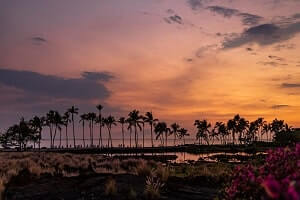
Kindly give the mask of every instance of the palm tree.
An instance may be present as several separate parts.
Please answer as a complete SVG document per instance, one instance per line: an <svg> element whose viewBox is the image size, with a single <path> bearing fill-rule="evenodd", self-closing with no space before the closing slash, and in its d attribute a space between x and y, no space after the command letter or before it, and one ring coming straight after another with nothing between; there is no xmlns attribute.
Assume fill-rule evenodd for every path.
<svg viewBox="0 0 300 200"><path fill-rule="evenodd" d="M187 129L183 128L180 128L178 131L178 133L179 139L183 139L184 141L184 146L185 144L185 136L189 136Z"/></svg>
<svg viewBox="0 0 300 200"><path fill-rule="evenodd" d="M153 128L154 122L155 124L158 120L159 119L155 119L153 116L152 112L146 112L144 121L148 123L150 125L151 139L152 147L154 147L153 138Z"/></svg>
<svg viewBox="0 0 300 200"><path fill-rule="evenodd" d="M228 132L229 130L232 134L232 140L234 145L235 143L235 135L238 131L238 121L240 120L240 116L238 115L239 114L235 115L233 119L228 120L227 124Z"/></svg>
<svg viewBox="0 0 300 200"><path fill-rule="evenodd" d="M80 110L74 106L72 106L72 107L68 109L68 111L71 115L72 126L73 130L73 134L74 148L76 148L76 143L75 134L74 119L74 115L77 115L78 114L78 110Z"/></svg>
<svg viewBox="0 0 300 200"><path fill-rule="evenodd" d="M174 124L171 124L170 128L171 126L171 132L170 133L174 135L174 147L176 144L176 138L178 134L178 131L180 127L177 123L172 123Z"/></svg>
<svg viewBox="0 0 300 200"><path fill-rule="evenodd" d="M60 114L58 113L60 112L55 111L54 114L54 121L55 129L53 139L53 146L55 143L55 139L57 131L57 128L58 130L61 123L62 125L62 118Z"/></svg>
<svg viewBox="0 0 300 200"><path fill-rule="evenodd" d="M227 130L226 125L222 122L216 122L216 123L213 129L213 133L214 132L218 133L216 134L219 135L221 139L221 143L224 144L225 144L225 137L227 134Z"/></svg>
<svg viewBox="0 0 300 200"><path fill-rule="evenodd" d="M79 122L83 123L82 124L82 128L83 132L82 135L83 143L83 147L87 146L85 144L85 121L88 120L88 115L87 114L83 114L79 116L81 117L79 118L81 118Z"/></svg>
<svg viewBox="0 0 300 200"><path fill-rule="evenodd" d="M108 146L109 148L109 140L110 142L111 149L113 146L112 142L111 131L112 125L116 126L117 125L116 121L114 117L110 115L110 117L109 115L106 119L105 117L103 121L107 128L109 135Z"/></svg>
<svg viewBox="0 0 300 200"><path fill-rule="evenodd" d="M166 136L166 141L165 145L167 146L167 136L170 131L170 129L168 128L166 123L164 122L159 122L155 125L154 130L155 134L156 132L156 139L160 138L158 137L163 137L164 132ZM162 138L162 142L163 144L163 140Z"/></svg>
<svg viewBox="0 0 300 200"><path fill-rule="evenodd" d="M88 113L88 120L90 120L89 124L90 130L90 134L91 148L93 145L93 139L94 141L93 137L94 125L94 121L95 121L97 117L95 113L91 112L93 113Z"/></svg>
<svg viewBox="0 0 300 200"><path fill-rule="evenodd" d="M145 128L146 118L143 116L141 116L142 131L143 137L143 147L142 145L143 149L145 145Z"/></svg>
<svg viewBox="0 0 300 200"><path fill-rule="evenodd" d="M248 121L244 118L240 118L240 120L239 120L237 125L239 134L239 138L240 144L243 142L245 142L245 134L247 131L249 127L249 121Z"/></svg>
<svg viewBox="0 0 300 200"><path fill-rule="evenodd" d="M269 140L269 134L271 130L271 124L267 123L266 122L263 126L262 133L263 135L265 132L267 139L267 143ZM270 138L271 140L271 137Z"/></svg>
<svg viewBox="0 0 300 200"><path fill-rule="evenodd" d="M59 138L59 148L61 148L61 146L62 134L61 133L62 129L61 125L63 125L62 120L60 124L58 124L59 135L60 133Z"/></svg>
<svg viewBox="0 0 300 200"><path fill-rule="evenodd" d="M99 146L101 147L103 146L102 137L102 127L103 125L102 120L103 122L102 118L102 114L101 112L103 108L104 107L100 104L99 103L96 107L99 113L98 118L97 116L96 123L100 124L99 125Z"/></svg>
<svg viewBox="0 0 300 200"><path fill-rule="evenodd" d="M130 140L130 146L129 144L130 148L132 147L131 142L132 136L131 138L132 134L132 128L133 124L130 118L128 118L127 120L126 118L126 123L128 123L127 131L128 129L130 132L130 137L129 142Z"/></svg>
<svg viewBox="0 0 300 200"><path fill-rule="evenodd" d="M38 147L40 151L41 135L43 127L45 124L45 117L42 117L34 116L33 119L32 118L29 122L30 124L33 128L38 134Z"/></svg>
<svg viewBox="0 0 300 200"><path fill-rule="evenodd" d="M264 118L261 117L256 120L255 121L255 122L257 125L258 130L257 131L258 137L260 134L260 140L262 140L262 138L265 132L264 131L264 125L266 124L266 120L265 122Z"/></svg>
<svg viewBox="0 0 300 200"><path fill-rule="evenodd" d="M63 124L65 127L65 133L66 141L66 145L67 149L69 147L68 142L68 125L71 121L70 118L70 114L67 110L62 117Z"/></svg>
<svg viewBox="0 0 300 200"><path fill-rule="evenodd" d="M201 141L201 145L202 143L202 138L206 141L209 146L209 136L210 132L209 128L211 127L211 124L206 121L208 120L195 120L194 125L195 127L196 125L197 130L196 139L199 140L199 145L200 143L200 139Z"/></svg>
<svg viewBox="0 0 300 200"><path fill-rule="evenodd" d="M14 134L19 136L15 138L19 141L18 142L20 147L20 150L25 149L26 149L26 144L27 146L28 141L32 140L37 132L33 129L31 128L29 123L26 121L25 121L23 117L22 117L18 125L14 126L13 133Z"/></svg>
<svg viewBox="0 0 300 200"><path fill-rule="evenodd" d="M53 127L54 121L55 111L51 110L46 114L46 124L49 128L50 132L49 130L50 134L50 148L53 148L53 142L52 144L53 138Z"/></svg>
<svg viewBox="0 0 300 200"><path fill-rule="evenodd" d="M126 121L125 117L120 117L118 121L121 125L122 135L122 142L123 140L122 147L124 148L125 147L124 138L124 125L126 122Z"/></svg>
<svg viewBox="0 0 300 200"><path fill-rule="evenodd" d="M139 115L139 111L138 110L134 110L132 111L128 114L128 115L130 119L130 121L134 127L135 134L135 138L136 148L138 147L138 141L137 128L141 129L140 130L142 129L140 125L141 123L141 121L140 121L142 117Z"/></svg>

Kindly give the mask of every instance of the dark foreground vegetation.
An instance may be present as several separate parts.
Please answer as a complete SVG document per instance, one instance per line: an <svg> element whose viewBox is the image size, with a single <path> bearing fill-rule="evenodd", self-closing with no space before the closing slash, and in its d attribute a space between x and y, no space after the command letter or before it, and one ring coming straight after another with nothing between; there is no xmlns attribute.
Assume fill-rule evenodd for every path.
<svg viewBox="0 0 300 200"><path fill-rule="evenodd" d="M13 153L5 154L1 153L1 159L6 161L2 163L1 170L1 183L2 197L6 199L161 199L211 199L217 196L218 192L227 175L231 172L233 165L225 163L212 163L178 164L163 163L150 160L136 159L119 159L96 155L61 154L53 153Z"/></svg>

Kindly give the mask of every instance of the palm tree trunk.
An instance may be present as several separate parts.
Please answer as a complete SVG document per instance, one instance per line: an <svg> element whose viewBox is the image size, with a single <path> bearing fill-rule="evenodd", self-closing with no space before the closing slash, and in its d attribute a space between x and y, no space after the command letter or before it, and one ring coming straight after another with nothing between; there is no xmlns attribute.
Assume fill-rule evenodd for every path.
<svg viewBox="0 0 300 200"><path fill-rule="evenodd" d="M102 119L101 110L99 110L99 147L101 148L103 146L102 137Z"/></svg>
<svg viewBox="0 0 300 200"><path fill-rule="evenodd" d="M144 147L144 122L143 124L143 149Z"/></svg>
<svg viewBox="0 0 300 200"><path fill-rule="evenodd" d="M108 140L108 149L110 145L110 134L108 126L107 129L109 134L107 142Z"/></svg>
<svg viewBox="0 0 300 200"><path fill-rule="evenodd" d="M39 141L38 146L40 152L40 148L41 138L41 129L39 132Z"/></svg>
<svg viewBox="0 0 300 200"><path fill-rule="evenodd" d="M99 119L100 117L99 128L99 146L102 147L103 146L102 139L102 126L101 115L98 116L100 116Z"/></svg>
<svg viewBox="0 0 300 200"><path fill-rule="evenodd" d="M85 133L85 124L83 120L83 147L85 147L85 135L84 137Z"/></svg>
<svg viewBox="0 0 300 200"><path fill-rule="evenodd" d="M91 119L89 122L90 138L90 146L92 146L92 130Z"/></svg>
<svg viewBox="0 0 300 200"><path fill-rule="evenodd" d="M176 133L174 133L174 147L176 144Z"/></svg>
<svg viewBox="0 0 300 200"><path fill-rule="evenodd" d="M55 130L53 138L53 147L55 144L55 139L57 131L57 124L55 127Z"/></svg>
<svg viewBox="0 0 300 200"><path fill-rule="evenodd" d="M166 141L166 148L168 146L167 141L167 137L168 139L167 135L168 133L166 131L166 139L165 137Z"/></svg>
<svg viewBox="0 0 300 200"><path fill-rule="evenodd" d="M109 134L108 143L108 148L110 143L110 146L112 149L113 145L112 144L111 131L110 129L112 128L108 127L107 128Z"/></svg>
<svg viewBox="0 0 300 200"><path fill-rule="evenodd" d="M122 123L122 133L123 145L123 149L125 147L124 140L124 125Z"/></svg>
<svg viewBox="0 0 300 200"><path fill-rule="evenodd" d="M137 136L137 128L135 124L135 137L136 149L138 147Z"/></svg>
<svg viewBox="0 0 300 200"><path fill-rule="evenodd" d="M132 134L132 130L130 128L130 149L132 145L131 144L131 140L132 136L131 138Z"/></svg>
<svg viewBox="0 0 300 200"><path fill-rule="evenodd" d="M50 148L52 148L53 147L52 142L52 125L49 125L50 133Z"/></svg>
<svg viewBox="0 0 300 200"><path fill-rule="evenodd" d="M152 147L154 147L153 140L153 128L152 123L150 124L151 130L151 139Z"/></svg>
<svg viewBox="0 0 300 200"><path fill-rule="evenodd" d="M61 148L61 129L59 130L60 132L60 137L59 148Z"/></svg>
<svg viewBox="0 0 300 200"><path fill-rule="evenodd" d="M73 135L74 149L76 147L75 134L74 121L74 117L72 112L72 125L73 131Z"/></svg>
<svg viewBox="0 0 300 200"><path fill-rule="evenodd" d="M66 125L65 129L66 127L66 133L65 131L66 137L66 148L68 148L68 125Z"/></svg>
<svg viewBox="0 0 300 200"><path fill-rule="evenodd" d="M91 140L91 144L93 147L93 138L94 126L94 122L95 121L91 120L91 128L92 126L91 137L92 137Z"/></svg>
<svg viewBox="0 0 300 200"><path fill-rule="evenodd" d="M111 129L110 127L109 133L111 144L111 148L113 148L113 146L111 134Z"/></svg>

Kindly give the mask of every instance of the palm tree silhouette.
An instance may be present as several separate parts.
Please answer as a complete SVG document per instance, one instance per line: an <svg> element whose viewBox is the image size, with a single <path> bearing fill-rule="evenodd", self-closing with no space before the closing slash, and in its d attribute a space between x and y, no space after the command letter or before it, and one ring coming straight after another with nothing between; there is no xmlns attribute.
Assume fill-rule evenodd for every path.
<svg viewBox="0 0 300 200"><path fill-rule="evenodd" d="M266 124L266 120L265 122L264 118L260 117L259 118L255 120L255 122L257 125L258 130L257 131L258 137L260 134L261 141L262 139L262 138L265 132L264 131L264 125Z"/></svg>
<svg viewBox="0 0 300 200"><path fill-rule="evenodd" d="M126 123L128 123L127 131L128 129L130 132L130 140L129 138L130 144L129 146L131 149L132 145L131 141L132 139L132 130L133 124L131 120L131 118L127 118L126 121Z"/></svg>
<svg viewBox="0 0 300 200"><path fill-rule="evenodd" d="M33 128L38 134L38 149L40 150L41 137L42 137L41 135L43 127L45 124L45 117L42 117L34 116L33 119L32 118L29 122L30 124Z"/></svg>
<svg viewBox="0 0 300 200"><path fill-rule="evenodd" d="M62 129L61 125L63 125L62 122L62 120L60 124L58 124L59 135L60 133L59 138L59 148L63 147L62 146L61 144L62 138L62 134L61 133Z"/></svg>
<svg viewBox="0 0 300 200"><path fill-rule="evenodd" d="M240 120L240 116L238 115L239 114L235 115L233 119L228 120L227 125L228 130L230 131L232 135L232 141L234 146L235 142L235 135L238 131L238 121Z"/></svg>
<svg viewBox="0 0 300 200"><path fill-rule="evenodd" d="M144 149L145 145L145 129L146 117L141 115L141 121L142 127L143 141L142 145L143 144L142 148L143 147Z"/></svg>
<svg viewBox="0 0 300 200"><path fill-rule="evenodd" d="M66 141L66 145L67 149L69 147L68 142L68 125L71 121L70 118L70 114L67 110L62 117L62 121L64 126L65 126L65 131Z"/></svg>
<svg viewBox="0 0 300 200"><path fill-rule="evenodd" d="M128 115L130 119L130 121L134 127L135 134L135 138L136 148L138 147L138 141L137 128L141 129L140 130L142 129L140 125L143 122L139 121L141 120L141 115L140 117L139 112L138 110L134 110L132 111L128 114Z"/></svg>
<svg viewBox="0 0 300 200"><path fill-rule="evenodd" d="M220 134L217 128L219 127L216 127L216 124L214 127L210 132L209 138L211 142L209 143L214 144L215 138L218 140L219 140L219 136Z"/></svg>
<svg viewBox="0 0 300 200"><path fill-rule="evenodd" d="M52 144L53 138L53 127L55 120L54 121L55 117L54 119L55 113L55 111L51 110L46 114L46 125L48 126L50 131L49 130L50 134L50 148L53 148L53 142Z"/></svg>
<svg viewBox="0 0 300 200"><path fill-rule="evenodd" d="M73 134L74 148L76 148L76 143L75 134L74 119L74 115L77 115L78 114L78 110L80 110L74 106L72 106L72 107L68 109L68 111L71 115L71 119L72 123Z"/></svg>
<svg viewBox="0 0 300 200"><path fill-rule="evenodd" d="M176 138L178 134L178 131L180 127L177 123L172 123L174 124L171 124L170 128L171 126L171 132L170 133L174 135L174 147L176 144Z"/></svg>
<svg viewBox="0 0 300 200"><path fill-rule="evenodd" d="M259 127L257 121L252 121L254 122L250 122L249 127L247 134L247 139L245 140L249 143L253 141L256 141L257 136L256 135L260 136L259 135Z"/></svg>
<svg viewBox="0 0 300 200"><path fill-rule="evenodd" d="M268 136L271 130L271 124L269 123L265 123L263 126L263 131L262 129L263 133L265 133L267 137L267 143L269 141L269 137Z"/></svg>
<svg viewBox="0 0 300 200"><path fill-rule="evenodd" d="M152 112L146 112L144 121L148 123L150 126L151 139L152 147L154 147L153 138L153 128L154 124L158 121L158 119L154 119Z"/></svg>
<svg viewBox="0 0 300 200"><path fill-rule="evenodd" d="M92 148L93 146L93 139L94 141L93 137L94 125L94 121L95 121L97 117L95 113L92 112L87 114L87 119L89 120L90 134L90 144Z"/></svg>
<svg viewBox="0 0 300 200"><path fill-rule="evenodd" d="M99 146L101 147L103 146L102 137L102 130L103 122L102 124L103 118L102 120L102 115L101 110L102 112L103 106L100 104L99 103L96 107L99 113L97 119L96 118L96 123L100 124L99 125Z"/></svg>
<svg viewBox="0 0 300 200"><path fill-rule="evenodd" d="M225 137L227 134L227 129L226 125L222 122L216 122L215 127L214 125L213 131L217 133L217 135L219 135L221 139L221 143L224 144L226 143L225 138Z"/></svg>
<svg viewBox="0 0 300 200"><path fill-rule="evenodd" d="M123 149L125 147L124 138L124 125L126 122L126 121L125 117L120 117L118 121L121 125L122 135L122 143L123 141L122 145Z"/></svg>
<svg viewBox="0 0 300 200"><path fill-rule="evenodd" d="M194 125L195 127L196 125L197 131L196 138L199 142L200 145L200 140L202 145L202 139L204 139L207 143L209 146L209 136L210 132L209 128L211 127L211 124L206 121L208 120L195 120Z"/></svg>
<svg viewBox="0 0 300 200"><path fill-rule="evenodd" d="M187 129L183 128L181 128L178 130L178 134L179 138L184 140L184 146L185 144L185 136L189 136Z"/></svg>
<svg viewBox="0 0 300 200"><path fill-rule="evenodd" d="M26 149L27 142L31 140L34 136L35 132L34 130L30 128L29 124L27 123L23 117L22 117L19 123L19 124L14 131L18 131L19 135L18 139L20 144L21 150L24 149Z"/></svg>
<svg viewBox="0 0 300 200"><path fill-rule="evenodd" d="M248 121L244 118L240 118L240 119L238 123L238 127L239 137L240 145L244 140L245 142L245 135L249 127L249 121Z"/></svg>
<svg viewBox="0 0 300 200"><path fill-rule="evenodd" d="M109 148L109 141L110 143L111 149L113 146L112 142L111 131L112 125L116 126L117 125L116 121L114 117L110 115L110 117L109 115L106 119L105 117L103 121L107 128L109 135L108 146Z"/></svg>
<svg viewBox="0 0 300 200"><path fill-rule="evenodd" d="M55 129L53 139L53 146L55 143L55 139L57 132L57 128L58 130L61 123L62 125L62 118L58 111L54 111L54 123Z"/></svg>
<svg viewBox="0 0 300 200"><path fill-rule="evenodd" d="M165 139L166 143L165 141L165 145L167 148L167 136L170 131L170 129L168 128L166 123L164 122L159 122L155 125L154 130L155 134L156 132L156 139L158 139L160 137L164 138L163 137L164 132L166 137ZM161 141L163 142L163 138ZM164 143L163 144L164 146Z"/></svg>
<svg viewBox="0 0 300 200"><path fill-rule="evenodd" d="M82 127L83 133L82 131L83 146L83 147L87 146L85 144L85 121L88 120L88 115L87 114L84 114L80 115L80 121L78 121L82 123Z"/></svg>

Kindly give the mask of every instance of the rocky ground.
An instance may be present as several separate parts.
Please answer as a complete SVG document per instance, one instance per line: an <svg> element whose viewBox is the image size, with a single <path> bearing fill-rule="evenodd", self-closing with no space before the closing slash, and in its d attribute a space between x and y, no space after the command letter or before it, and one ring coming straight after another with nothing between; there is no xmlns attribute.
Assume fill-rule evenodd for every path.
<svg viewBox="0 0 300 200"><path fill-rule="evenodd" d="M67 200L86 199L114 199L118 200L127 199L146 199L144 194L145 186L145 177L128 174L95 174L73 177L55 177L48 175L43 175L39 178L30 177L29 175L24 174L19 176L10 182L5 191L5 199L14 200L20 199L25 200L29 199L46 200L62 199ZM181 199L193 200L206 199L212 199L217 195L218 189L215 184L207 184L208 182L202 177L187 178L169 177L161 193L160 199L180 200ZM115 180L116 184L116 191L114 195L109 195L105 194L105 189L109 179Z"/></svg>

